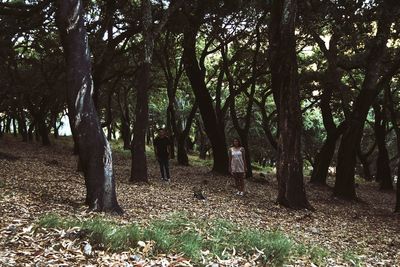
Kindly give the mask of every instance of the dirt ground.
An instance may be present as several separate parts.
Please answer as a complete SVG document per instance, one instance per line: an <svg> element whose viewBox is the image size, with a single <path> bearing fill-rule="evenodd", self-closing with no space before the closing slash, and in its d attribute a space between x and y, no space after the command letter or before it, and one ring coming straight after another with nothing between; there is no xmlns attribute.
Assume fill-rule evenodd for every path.
<svg viewBox="0 0 400 267"><path fill-rule="evenodd" d="M123 153L114 153L114 163L118 200L125 212L124 216L112 218L123 223L139 222L143 223L154 218L162 218L173 212L183 211L195 216L211 218L222 218L248 226L266 229L279 229L296 241L314 246L320 246L330 251L327 266L345 266L358 265L353 260L346 259L346 255L356 255L362 261L361 266L400 266L400 216L393 214L395 199L395 192L380 192L376 183L360 183L356 191L361 201L355 202L347 202L332 198L330 189L308 186L306 190L310 202L316 211L296 211L288 210L275 204L277 189L276 180L270 176L267 184L246 181L247 194L243 197L235 196L231 178L212 174L207 167L198 166L182 167L171 161L172 182L167 184L159 180L158 167L150 158L149 165L150 184L132 184L128 182L130 171L130 157ZM0 266L55 266L98 265L129 266L129 253L112 254L104 251L98 251L95 257L87 258L82 254L82 245L67 239L61 230L49 230L48 234L36 233L32 230L38 218L44 214L52 212L65 216L86 217L94 216L83 206L85 189L82 175L76 172L76 161L67 142L60 142L50 147L43 147L38 144L27 144L6 135L0 142ZM200 184L204 179L208 181L205 191L208 200L201 201L194 198L192 188ZM292 266L313 266L309 259L292 259ZM150 266L152 261L146 262Z"/></svg>

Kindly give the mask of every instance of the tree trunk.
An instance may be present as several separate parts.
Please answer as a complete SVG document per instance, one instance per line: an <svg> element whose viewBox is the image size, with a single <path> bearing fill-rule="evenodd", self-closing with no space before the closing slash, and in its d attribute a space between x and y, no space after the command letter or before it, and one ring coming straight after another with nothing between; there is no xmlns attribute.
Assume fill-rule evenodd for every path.
<svg viewBox="0 0 400 267"><path fill-rule="evenodd" d="M25 117L23 115L23 118L18 119L18 123L19 133L20 133L22 137L22 141L25 142L29 141L28 140L27 126L26 125Z"/></svg>
<svg viewBox="0 0 400 267"><path fill-rule="evenodd" d="M358 158L361 163L363 170L364 179L368 181L371 181L373 178L370 168L370 162L368 158L369 158L375 149L376 145L376 141L373 146L370 148L368 152L364 153L363 152L361 148L361 144L358 145L356 153Z"/></svg>
<svg viewBox="0 0 400 267"><path fill-rule="evenodd" d="M365 122L368 112L377 95L379 94L381 88L377 85L382 72L382 59L385 53L387 40L390 34L390 30L393 14L395 13L390 5L384 1L383 8L383 12L378 22L377 33L373 41L366 62L366 67L364 80L359 94L353 106L353 110L347 122L348 126L345 131L341 140L338 155L337 172L334 190L334 195L341 198L348 199L356 199L355 184L355 171L357 147L360 143Z"/></svg>
<svg viewBox="0 0 400 267"><path fill-rule="evenodd" d="M152 17L151 4L149 0L141 0L142 8L143 38L142 61L139 72L136 104L135 115L134 138L132 144L132 164L130 181L143 182L148 182L147 164L147 160L145 152L146 133L148 126L148 122L149 116L148 112L149 108L149 91L151 84L150 75L154 44L153 34L151 30L152 23Z"/></svg>
<svg viewBox="0 0 400 267"><path fill-rule="evenodd" d="M9 117L6 119L5 128L5 133L11 133L11 125L12 119L13 118Z"/></svg>
<svg viewBox="0 0 400 267"><path fill-rule="evenodd" d="M59 127L57 125L57 120L55 120L53 124L53 130L54 134L53 134L55 139L58 139L59 135Z"/></svg>
<svg viewBox="0 0 400 267"><path fill-rule="evenodd" d="M198 107L196 103L193 106L186 122L185 128L182 132L178 131L176 131L180 133L178 135L177 154L178 164L181 165L187 166L189 165L189 161L187 153L187 142L191 126L197 111Z"/></svg>
<svg viewBox="0 0 400 267"><path fill-rule="evenodd" d="M33 122L35 121L31 122L28 128L28 140L29 142L33 142L33 131L35 126L35 122Z"/></svg>
<svg viewBox="0 0 400 267"><path fill-rule="evenodd" d="M331 162L335 151L337 138L334 137L330 135L328 135L321 149L316 156L315 162L315 166L313 169L310 181L310 183L321 185L326 185L326 180Z"/></svg>
<svg viewBox="0 0 400 267"><path fill-rule="evenodd" d="M15 117L14 119L12 119L13 132L13 136L16 137L18 136L17 125Z"/></svg>
<svg viewBox="0 0 400 267"><path fill-rule="evenodd" d="M298 81L295 28L297 13L297 0L286 0L284 1L274 1L272 5L270 42L271 46L271 72L272 86L274 97L278 112L278 162L277 167L278 193L277 202L285 206L296 209L309 208L310 206L307 200L304 186L303 175L303 162L301 152L301 132L302 126L300 100Z"/></svg>
<svg viewBox="0 0 400 267"><path fill-rule="evenodd" d="M68 106L69 111L73 113L73 123L71 126L76 132L76 138L79 144L79 157L85 177L85 182L87 191L86 202L91 210L121 213L123 212L117 201L115 187L115 180L113 170L111 148L101 127L99 118L95 108L92 96L93 88L93 83L91 75L91 64L87 33L84 24L83 2L79 0L63 0L59 2L59 9L57 15L57 23L59 30L66 60L67 70Z"/></svg>
<svg viewBox="0 0 400 267"><path fill-rule="evenodd" d="M205 70L200 69L196 54L196 37L201 23L196 21L186 26L184 30L183 47L184 47L183 54L184 66L195 96L203 122L204 122L205 131L211 143L213 155L213 171L223 174L228 174L228 156L224 128L218 121L216 115L213 104L213 101L205 82Z"/></svg>
<svg viewBox="0 0 400 267"><path fill-rule="evenodd" d="M383 108L380 104L376 103L373 106L375 114L375 122L374 127L375 133L375 137L378 148L378 157L376 163L377 172L376 173L376 179L380 184L380 190L393 190L393 187L391 175L390 162L387 148L386 147L386 121L384 112Z"/></svg>
<svg viewBox="0 0 400 267"><path fill-rule="evenodd" d="M400 160L397 166L397 180L396 185L397 183L396 188L396 201L395 212L400 212Z"/></svg>
<svg viewBox="0 0 400 267"><path fill-rule="evenodd" d="M391 90L390 83L388 83L385 87L385 98L387 101L387 106L390 114L390 118L394 131L396 135L396 142L397 152L399 155L400 151L400 127L399 127L397 111L395 110L393 98ZM398 159L397 167L397 171L396 192L396 197L395 212L400 212L400 159Z"/></svg>
<svg viewBox="0 0 400 267"><path fill-rule="evenodd" d="M123 141L123 146L124 150L128 150L130 149L131 139L131 135L130 128L129 124L125 121L123 119L122 124L122 129L121 133Z"/></svg>

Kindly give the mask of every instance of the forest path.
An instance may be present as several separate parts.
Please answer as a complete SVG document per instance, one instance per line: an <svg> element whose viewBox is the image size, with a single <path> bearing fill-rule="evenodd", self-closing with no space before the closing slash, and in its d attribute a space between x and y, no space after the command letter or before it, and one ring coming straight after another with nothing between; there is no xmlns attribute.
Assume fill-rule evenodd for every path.
<svg viewBox="0 0 400 267"><path fill-rule="evenodd" d="M114 164L117 181L117 195L119 203L125 211L124 216L112 218L122 223L135 222L144 223L153 218L163 218L174 212L186 212L192 216L211 218L221 218L244 225L269 230L279 229L293 239L302 243L323 247L332 253L334 266L340 265L344 254L355 253L369 266L400 266L400 217L392 213L395 200L394 193L380 192L377 185L373 183L361 183L357 189L358 196L364 201L349 203L332 198L329 190L307 186L306 190L310 201L316 211L293 211L277 206L274 201L277 192L276 183L272 177L267 185L246 181L248 193L245 197L235 196L231 178L211 174L206 167L181 167L171 162L172 183L166 184L159 179L157 163L150 158L149 163L150 184L132 184L128 182L130 171L130 158L126 154L116 152L114 156ZM72 156L70 147L67 142L60 141L51 147L43 147L37 144L26 144L7 136L0 140L0 264L7 265L6 258L15 260L22 257L20 264L32 262L44 256L37 252L42 241L33 236L12 242L12 237L28 233L29 228L42 214L55 213L65 216L92 217L93 213L86 213L86 209L83 205L85 193L83 176L76 172L76 158ZM194 198L192 188L199 185L205 179L209 182L205 188L206 201L201 201ZM58 257L65 258L62 253L52 252ZM18 158L7 158L7 154Z"/></svg>

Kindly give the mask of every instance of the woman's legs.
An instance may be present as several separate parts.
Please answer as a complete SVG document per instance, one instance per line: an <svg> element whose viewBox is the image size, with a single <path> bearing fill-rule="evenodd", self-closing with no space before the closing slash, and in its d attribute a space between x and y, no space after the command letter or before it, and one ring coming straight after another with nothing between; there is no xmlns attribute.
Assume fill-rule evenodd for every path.
<svg viewBox="0 0 400 267"><path fill-rule="evenodd" d="M244 192L244 177L245 173L233 173L233 176L235 180L236 189L237 188L239 192Z"/></svg>

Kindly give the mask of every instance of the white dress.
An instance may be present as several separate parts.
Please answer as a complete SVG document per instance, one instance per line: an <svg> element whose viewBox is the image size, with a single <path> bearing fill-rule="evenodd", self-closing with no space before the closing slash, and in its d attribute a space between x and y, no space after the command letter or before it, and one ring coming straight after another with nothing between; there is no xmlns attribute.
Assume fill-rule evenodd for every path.
<svg viewBox="0 0 400 267"><path fill-rule="evenodd" d="M233 147L231 148L230 149L230 154L232 159L231 162L231 171L234 173L244 173L245 171L244 163L243 158L243 154L244 150L242 147L238 149L237 149Z"/></svg>

